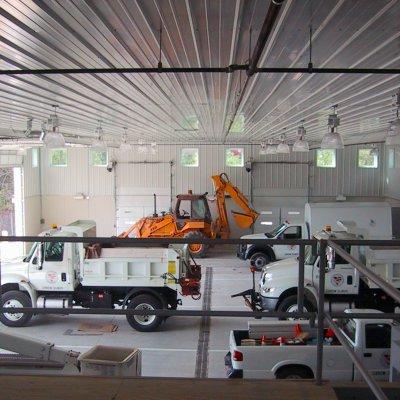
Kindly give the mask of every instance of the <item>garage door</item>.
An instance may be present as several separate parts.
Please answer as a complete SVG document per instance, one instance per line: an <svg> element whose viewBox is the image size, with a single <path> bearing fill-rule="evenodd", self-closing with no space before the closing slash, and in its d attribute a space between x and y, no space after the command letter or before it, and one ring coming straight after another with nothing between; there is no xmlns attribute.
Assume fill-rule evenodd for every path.
<svg viewBox="0 0 400 400"><path fill-rule="evenodd" d="M119 163L116 167L116 212L117 234L121 233L138 220L143 217L152 215L154 210L153 201L153 194L157 194L157 209L158 213L169 210L171 202L171 174L170 165L166 163L153 163L138 164L126 163Z"/></svg>
<svg viewBox="0 0 400 400"><path fill-rule="evenodd" d="M304 220L304 205L307 201L308 187L308 166L303 163L281 163L276 161L271 163L265 162L255 162L253 165L253 202L256 209L260 212L260 216L257 221L254 227L254 232L258 233L270 231L284 221L294 222L295 221Z"/></svg>

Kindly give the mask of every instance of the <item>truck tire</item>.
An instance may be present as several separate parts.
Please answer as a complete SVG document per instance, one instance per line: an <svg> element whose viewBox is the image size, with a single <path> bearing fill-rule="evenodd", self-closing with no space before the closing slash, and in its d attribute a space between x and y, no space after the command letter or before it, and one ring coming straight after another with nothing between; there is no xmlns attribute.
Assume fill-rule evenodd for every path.
<svg viewBox="0 0 400 400"><path fill-rule="evenodd" d="M205 244L189 244L189 250L192 256L194 257L203 258L206 256L209 246ZM202 232L198 231L191 231L184 236L184 238L193 239L198 239L202 240L207 238Z"/></svg>
<svg viewBox="0 0 400 400"><path fill-rule="evenodd" d="M297 295L292 295L283 299L279 304L277 308L277 311L284 312L295 312L298 310L297 307ZM310 301L305 298L303 304L304 308L304 312L311 312L315 311ZM284 318L279 318L282 319L286 319Z"/></svg>
<svg viewBox="0 0 400 400"><path fill-rule="evenodd" d="M277 371L276 376L277 379L313 379L313 375L312 371L305 367L299 366L289 366L285 367L282 367Z"/></svg>
<svg viewBox="0 0 400 400"><path fill-rule="evenodd" d="M163 320L163 318L159 316L151 315L126 315L127 320L131 327L138 331L144 332L148 332L155 331L159 327ZM142 294L135 297L131 300L127 306L128 309L141 310L151 310L162 309L162 305L160 301L155 297L151 295L146 294Z"/></svg>
<svg viewBox="0 0 400 400"><path fill-rule="evenodd" d="M250 262L251 266L255 267L257 271L261 271L263 267L271 262L270 256L265 253L261 252L255 252L250 258Z"/></svg>
<svg viewBox="0 0 400 400"><path fill-rule="evenodd" d="M13 290L7 292L2 295L3 307L7 308L32 307L31 301L29 296L23 292L17 290ZM9 327L23 327L31 320L33 313L2 313L0 316L0 321L5 325Z"/></svg>

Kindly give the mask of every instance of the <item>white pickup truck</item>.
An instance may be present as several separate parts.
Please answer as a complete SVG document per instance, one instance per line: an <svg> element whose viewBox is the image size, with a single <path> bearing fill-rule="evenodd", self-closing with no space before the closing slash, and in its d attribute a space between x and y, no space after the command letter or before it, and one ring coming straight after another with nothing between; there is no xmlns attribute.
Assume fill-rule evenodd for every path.
<svg viewBox="0 0 400 400"><path fill-rule="evenodd" d="M259 233L242 236L241 239L310 239L314 233L323 229L327 224L336 227L336 220L354 220L359 228L368 230L369 234L369 238L392 239L392 226L391 207L388 203L382 202L360 202L356 203L352 202L335 203L306 203L304 211L304 221L286 221L278 226L270 232L264 233ZM299 247L295 245L272 245L266 242L263 244L255 244L239 245L237 251L237 257L243 260L249 260L252 266L259 270L269 263L276 261L295 257L299 255Z"/></svg>
<svg viewBox="0 0 400 400"><path fill-rule="evenodd" d="M227 377L232 378L273 379L313 379L316 374L316 329L311 329L306 321L302 321L301 326L303 331L309 333L309 337L303 344L267 345L242 345L242 341L252 336L249 330L234 330L230 332L229 343L230 352L225 356L225 364L227 368ZM346 310L350 317L341 322L341 329L363 364L377 380L389 380L390 364L391 332L392 324L391 320L383 319L351 319L352 312L378 312L374 310L362 310ZM333 341L324 340L323 361L323 379L331 380L352 381L361 380L361 375L339 341L334 339ZM278 322L283 332L275 331L275 336L287 335L288 327L292 327L294 333L296 322L286 321L273 321L264 323L265 328L274 328L274 324ZM258 339L262 334L262 330L258 330Z"/></svg>
<svg viewBox="0 0 400 400"><path fill-rule="evenodd" d="M11 312L0 314L0 321L7 326L14 327L25 326L35 313L12 313L11 309L17 307L52 308L70 308L74 307L95 308L113 308L117 306L139 310L176 309L181 302L178 298L178 292L196 298L200 298L200 286L201 274L200 267L190 263L187 246L175 246L151 248L108 248L90 244L63 242L50 242L34 243L29 254L21 261L1 264L2 299L4 307L9 308ZM63 237L95 237L96 227L94 221L80 221L43 232L40 236ZM134 329L147 332L156 330L165 318L153 315L127 315L128 322Z"/></svg>

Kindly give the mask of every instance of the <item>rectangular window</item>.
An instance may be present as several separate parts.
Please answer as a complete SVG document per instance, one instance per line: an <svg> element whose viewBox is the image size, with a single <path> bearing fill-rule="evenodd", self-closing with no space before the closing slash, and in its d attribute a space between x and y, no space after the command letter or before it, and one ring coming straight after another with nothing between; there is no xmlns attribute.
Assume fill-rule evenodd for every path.
<svg viewBox="0 0 400 400"><path fill-rule="evenodd" d="M92 150L91 148L90 153L90 165L94 166L105 167L107 166L108 162L108 154L107 150Z"/></svg>
<svg viewBox="0 0 400 400"><path fill-rule="evenodd" d="M225 159L226 163L226 166L233 167L243 167L244 165L244 149L242 148L228 148L230 149L226 149L226 155Z"/></svg>
<svg viewBox="0 0 400 400"><path fill-rule="evenodd" d="M375 149L368 148L366 149L359 149L358 152L358 167L363 168L377 168L378 166L378 154L377 154Z"/></svg>
<svg viewBox="0 0 400 400"><path fill-rule="evenodd" d="M32 168L36 168L38 167L39 153L39 148L32 148Z"/></svg>
<svg viewBox="0 0 400 400"><path fill-rule="evenodd" d="M317 167L328 168L335 168L336 166L336 150L334 149L317 149L316 157L316 161Z"/></svg>
<svg viewBox="0 0 400 400"><path fill-rule="evenodd" d="M388 324L365 324L365 339L366 343L365 346L366 348L383 349L391 347L391 326Z"/></svg>
<svg viewBox="0 0 400 400"><path fill-rule="evenodd" d="M67 149L54 149L50 150L50 164L51 166L62 167L66 167L67 165Z"/></svg>
<svg viewBox="0 0 400 400"><path fill-rule="evenodd" d="M199 153L198 148L183 148L181 152L181 165L187 167L198 167L199 165Z"/></svg>

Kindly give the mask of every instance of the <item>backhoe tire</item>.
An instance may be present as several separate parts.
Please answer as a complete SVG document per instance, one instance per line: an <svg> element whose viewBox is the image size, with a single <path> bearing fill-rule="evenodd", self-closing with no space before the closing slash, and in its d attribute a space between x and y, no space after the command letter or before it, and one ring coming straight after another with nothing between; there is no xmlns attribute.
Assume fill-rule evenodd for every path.
<svg viewBox="0 0 400 400"><path fill-rule="evenodd" d="M255 267L257 271L261 271L263 268L265 266L271 262L271 260L269 256L265 253L261 252L255 252L250 258L250 262L251 266Z"/></svg>
<svg viewBox="0 0 400 400"><path fill-rule="evenodd" d="M163 321L165 319L163 317L152 315L130 315L126 315L127 320L131 327L138 331L143 332L151 332L157 330L157 329ZM131 300L127 306L128 309L141 310L155 310L163 308L161 303L155 296L147 294L142 294L136 296Z"/></svg>
<svg viewBox="0 0 400 400"><path fill-rule="evenodd" d="M209 247L209 245L203 244L189 244L189 250L192 256L196 258L204 258L206 255L208 251ZM202 232L198 231L191 231L184 236L184 238L191 239L198 239L202 240L207 238Z"/></svg>
<svg viewBox="0 0 400 400"><path fill-rule="evenodd" d="M297 304L297 295L291 295L282 300L279 304L277 308L277 311L282 312L296 312L298 311ZM315 311L313 306L310 301L305 298L304 297L303 308L304 312L311 312ZM286 318L281 318L279 319L283 320Z"/></svg>
<svg viewBox="0 0 400 400"><path fill-rule="evenodd" d="M3 307L5 308L9 308L32 307L31 301L28 295L21 291L15 290L10 291L6 292L2 295ZM23 327L31 320L33 313L8 313L0 313L0 321L5 325L9 327Z"/></svg>

